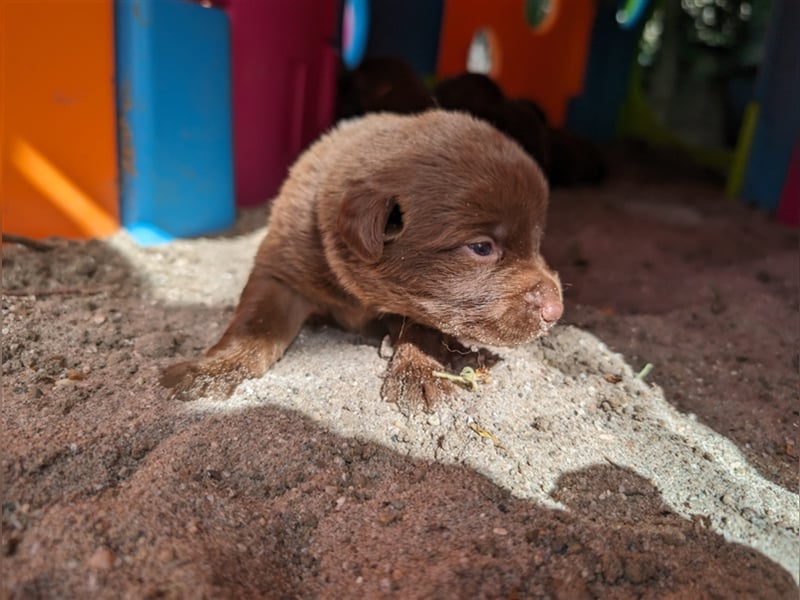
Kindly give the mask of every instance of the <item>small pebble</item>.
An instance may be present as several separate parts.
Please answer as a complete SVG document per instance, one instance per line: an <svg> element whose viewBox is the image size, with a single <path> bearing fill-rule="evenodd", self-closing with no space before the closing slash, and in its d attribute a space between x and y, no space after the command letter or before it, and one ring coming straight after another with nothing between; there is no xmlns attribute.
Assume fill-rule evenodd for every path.
<svg viewBox="0 0 800 600"><path fill-rule="evenodd" d="M797 456L797 450L794 441L788 439L785 441L784 452L785 454L791 457Z"/></svg>
<svg viewBox="0 0 800 600"><path fill-rule="evenodd" d="M112 568L114 562L115 556L113 552L107 548L103 547L97 549L88 561L88 567L99 570L108 570Z"/></svg>
<svg viewBox="0 0 800 600"><path fill-rule="evenodd" d="M172 561L175 557L174 551L170 548L163 548L158 552L157 557L158 561L162 563L167 563Z"/></svg>
<svg viewBox="0 0 800 600"><path fill-rule="evenodd" d="M392 357L394 353L394 349L392 346L390 336L386 335L382 340L379 350L379 355L381 358L388 359Z"/></svg>

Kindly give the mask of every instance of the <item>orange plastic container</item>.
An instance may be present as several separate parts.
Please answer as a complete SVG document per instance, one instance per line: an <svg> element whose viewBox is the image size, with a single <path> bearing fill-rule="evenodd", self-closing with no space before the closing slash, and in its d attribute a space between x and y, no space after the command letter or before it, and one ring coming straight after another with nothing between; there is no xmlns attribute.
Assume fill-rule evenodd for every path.
<svg viewBox="0 0 800 600"><path fill-rule="evenodd" d="M116 133L113 74L114 54L112 0L3 0L0 4L0 43L2 47L0 58L0 115L0 130L2 137L2 176L0 180L2 231L37 238L56 236L71 238L104 237L116 231L119 226Z"/></svg>
<svg viewBox="0 0 800 600"><path fill-rule="evenodd" d="M513 97L524 97L536 101L546 113L551 124L557 126L564 125L568 101L582 90L595 11L595 0L550 0L549 13L537 28L528 25L525 15L525 0L446 0L440 43L437 75L442 78L456 75L465 71L469 49L475 35L482 30L486 31L492 58L490 76L500 84L506 94Z"/></svg>

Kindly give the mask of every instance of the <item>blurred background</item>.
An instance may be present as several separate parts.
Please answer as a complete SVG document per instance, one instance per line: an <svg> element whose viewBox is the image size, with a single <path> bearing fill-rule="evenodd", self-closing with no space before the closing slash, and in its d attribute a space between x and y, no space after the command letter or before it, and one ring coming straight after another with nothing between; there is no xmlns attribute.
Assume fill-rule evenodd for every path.
<svg viewBox="0 0 800 600"><path fill-rule="evenodd" d="M471 112L518 140L541 164L553 186L602 185L612 168L607 147L630 141L677 155L715 177L731 198L750 203L787 224L798 224L798 133L800 125L800 3L789 0L288 0L4 0L2 6L2 232L33 237L103 238L123 226L143 245L222 231L233 223L238 208L258 205L274 197L295 157L336 121L372 111L411 113L437 106Z"/></svg>

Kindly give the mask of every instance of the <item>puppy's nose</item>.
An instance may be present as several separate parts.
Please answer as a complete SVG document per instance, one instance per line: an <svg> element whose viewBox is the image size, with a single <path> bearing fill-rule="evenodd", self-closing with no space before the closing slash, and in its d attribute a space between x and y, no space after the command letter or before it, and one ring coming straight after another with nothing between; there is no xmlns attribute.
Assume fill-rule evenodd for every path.
<svg viewBox="0 0 800 600"><path fill-rule="evenodd" d="M540 310L542 320L548 323L552 323L558 320L563 315L563 304L559 301L551 301L553 302L548 302L543 305Z"/></svg>
<svg viewBox="0 0 800 600"><path fill-rule="evenodd" d="M544 283L540 283L532 290L525 295L526 301L533 305L534 309L538 309L541 319L546 323L553 323L559 319L563 313L563 304L560 291L558 287Z"/></svg>

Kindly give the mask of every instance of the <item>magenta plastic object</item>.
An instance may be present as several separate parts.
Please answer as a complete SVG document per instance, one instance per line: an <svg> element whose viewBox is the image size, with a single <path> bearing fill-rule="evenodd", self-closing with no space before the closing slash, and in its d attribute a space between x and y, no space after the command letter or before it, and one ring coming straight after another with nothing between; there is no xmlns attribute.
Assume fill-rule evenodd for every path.
<svg viewBox="0 0 800 600"><path fill-rule="evenodd" d="M251 206L273 198L287 174L289 167L302 150L333 122L337 64L337 52L334 45L338 33L340 13L338 0L226 0L215 4L222 5L228 13L231 26L233 108L234 168L236 203L240 206Z"/></svg>
<svg viewBox="0 0 800 600"><path fill-rule="evenodd" d="M792 157L788 169L782 192L780 203L777 210L777 216L779 220L786 224L796 227L800 227L800 136L796 141Z"/></svg>

